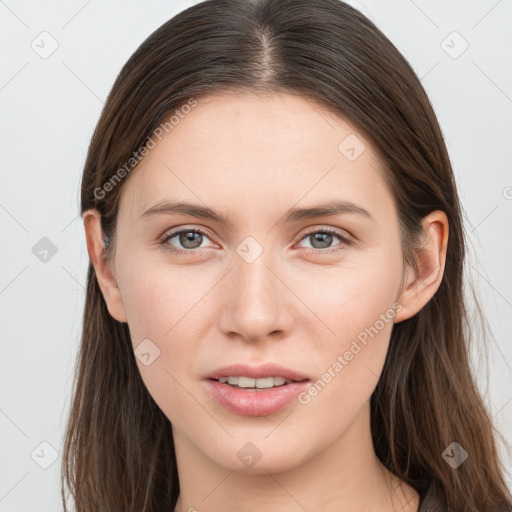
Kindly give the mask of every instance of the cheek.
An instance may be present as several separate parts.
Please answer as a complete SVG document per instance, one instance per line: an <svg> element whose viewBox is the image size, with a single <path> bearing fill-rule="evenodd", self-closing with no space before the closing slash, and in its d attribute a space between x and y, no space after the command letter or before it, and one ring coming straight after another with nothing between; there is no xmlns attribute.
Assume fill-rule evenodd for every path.
<svg viewBox="0 0 512 512"><path fill-rule="evenodd" d="M379 254L367 255L364 261L336 271L315 281L315 287L310 289L305 299L312 310L317 311L321 322L302 319L302 325L309 325L311 330L307 338L315 341L315 347L309 349L317 371L317 384L310 389L300 402L311 407L310 416L336 415L339 421L353 417L370 397L377 383L384 364L395 317L401 307L395 300L401 276L400 254L382 249ZM325 334L319 335L320 325ZM322 326L329 326L328 331Z"/></svg>
<svg viewBox="0 0 512 512"><path fill-rule="evenodd" d="M205 273L204 279L193 278L191 272L182 267L173 268L169 265L143 263L147 258L137 258L133 253L131 259L119 265L119 270L122 277L122 296L127 314L130 334L138 368L149 393L167 416L173 421L172 411L185 411L191 408L190 399L182 386L188 389L187 381L192 373L198 343L203 337L199 331L205 317L205 312L201 305L201 300L212 286ZM149 364L143 364L144 358L136 356L149 352Z"/></svg>
<svg viewBox="0 0 512 512"><path fill-rule="evenodd" d="M128 260L119 265L123 278L122 300L126 310L133 343L146 338L154 339L160 347L172 339L183 323L187 323L189 314L194 308L207 291L207 283L193 277L194 270L187 271L184 266L174 266L164 263L149 262L150 256L144 254L139 257L135 254Z"/></svg>
<svg viewBox="0 0 512 512"><path fill-rule="evenodd" d="M389 334L393 318L399 305L394 303L401 278L401 261L399 253L392 246L375 249L360 255L356 253L349 260L329 269L318 269L313 272L296 271L294 289L302 290L301 297L309 308L297 308L302 314L300 326L311 330L309 339L314 339L319 353L328 354L341 350L353 339L376 324L379 331ZM384 327L379 320L383 314L387 316ZM312 317L311 312L315 313L317 320ZM320 335L322 329L325 333Z"/></svg>

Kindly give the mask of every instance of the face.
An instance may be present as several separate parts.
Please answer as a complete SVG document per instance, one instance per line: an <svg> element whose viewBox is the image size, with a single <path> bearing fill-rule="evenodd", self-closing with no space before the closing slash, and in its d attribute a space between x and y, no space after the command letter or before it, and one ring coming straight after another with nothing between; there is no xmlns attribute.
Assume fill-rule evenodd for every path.
<svg viewBox="0 0 512 512"><path fill-rule="evenodd" d="M136 355L144 351L147 365L136 359L143 379L154 400L172 423L176 443L183 443L224 468L246 472L282 471L306 462L340 439L368 405L383 366L396 313L403 271L398 217L390 191L382 178L381 162L370 141L348 123L309 100L285 94L272 96L218 94L205 97L152 149L124 186L120 203L113 268ZM250 372L270 362L283 368L263 368L260 377L285 377L292 382L279 386L280 380L238 380L246 389L208 379L221 376L258 376ZM218 217L198 217L168 206L185 202L213 211ZM310 210L337 201L346 205L338 211L323 212ZM251 368L219 370L226 366L242 364ZM246 455L262 457L252 468ZM251 388L274 384L275 388L258 391Z"/></svg>

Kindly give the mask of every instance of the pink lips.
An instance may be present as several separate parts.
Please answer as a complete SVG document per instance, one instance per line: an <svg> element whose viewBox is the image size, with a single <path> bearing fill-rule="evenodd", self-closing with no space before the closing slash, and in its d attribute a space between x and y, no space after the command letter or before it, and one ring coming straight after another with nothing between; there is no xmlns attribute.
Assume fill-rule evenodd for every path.
<svg viewBox="0 0 512 512"><path fill-rule="evenodd" d="M263 416L275 413L283 409L293 401L299 393L305 390L309 383L308 377L300 373L285 367L271 363L258 366L250 366L243 364L230 365L219 369L207 376L203 381L206 388L219 403L227 409L234 413L249 416ZM283 377L292 382L279 386L259 391L237 388L225 383L220 383L217 379L229 376L243 376L255 378L271 377Z"/></svg>
<svg viewBox="0 0 512 512"><path fill-rule="evenodd" d="M274 377L283 377L288 380L301 381L309 378L308 377L300 373L280 365L272 363L267 363L257 366L252 366L245 364L233 364L218 369L205 377L211 379L219 379L220 377L237 376L245 376L253 378Z"/></svg>

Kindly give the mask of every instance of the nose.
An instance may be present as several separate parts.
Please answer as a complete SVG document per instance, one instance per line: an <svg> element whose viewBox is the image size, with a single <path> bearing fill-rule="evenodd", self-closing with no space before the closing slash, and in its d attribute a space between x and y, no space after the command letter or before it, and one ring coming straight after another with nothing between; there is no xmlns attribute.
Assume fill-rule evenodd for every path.
<svg viewBox="0 0 512 512"><path fill-rule="evenodd" d="M292 313L293 304L293 294L286 285L286 278L270 255L264 252L252 262L247 261L242 257L235 257L234 265L224 284L224 288L226 295L219 321L219 327L226 336L243 340L249 343L253 343L269 338L272 334L272 339L276 340L287 335L293 327L294 317Z"/></svg>

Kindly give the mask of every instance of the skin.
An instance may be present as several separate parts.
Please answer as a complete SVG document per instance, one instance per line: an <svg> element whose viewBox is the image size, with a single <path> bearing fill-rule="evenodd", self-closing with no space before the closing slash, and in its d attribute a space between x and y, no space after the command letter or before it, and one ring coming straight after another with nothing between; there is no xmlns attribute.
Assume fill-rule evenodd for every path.
<svg viewBox="0 0 512 512"><path fill-rule="evenodd" d="M155 146L123 185L113 259L104 260L98 211L90 210L83 215L88 251L110 313L116 320L128 323L134 349L148 337L161 353L148 367L136 360L149 392L172 423L181 490L176 510L226 511L235 503L243 512L262 511L417 511L419 500L418 493L384 468L375 455L371 438L369 400L382 371L393 324L390 320L307 405L296 401L278 413L260 417L240 416L225 409L208 394L200 380L210 372L231 362L276 362L303 373L316 382L350 346L351 342L394 304L399 306L394 323L410 318L427 303L439 287L444 269L449 226L445 214L436 210L422 220L427 242L419 254L418 275L403 264L397 213L391 192L382 178L380 158L369 140L344 120L311 101L287 94L271 95L214 94L200 99L199 104ZM311 206L333 198L349 200L370 212L372 219L355 212L284 223L277 223L289 208ZM186 215L159 214L141 218L142 213L161 200L182 200L209 207L229 218L230 226ZM202 228L209 233L186 247L176 236L165 243L190 253L174 254L159 243L172 228ZM341 140L353 133L365 144L365 150L352 162L338 149ZM235 250L248 235L255 239L264 252L250 265ZM354 237L351 245L334 236L322 244L315 240L315 230L324 226ZM253 467L246 467L236 455L250 441L262 455Z"/></svg>

